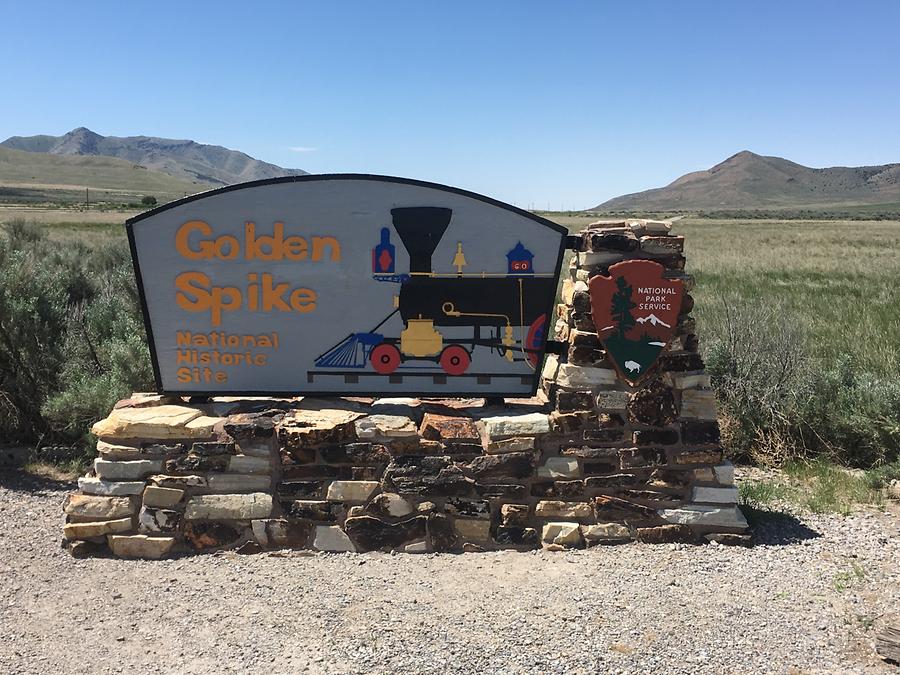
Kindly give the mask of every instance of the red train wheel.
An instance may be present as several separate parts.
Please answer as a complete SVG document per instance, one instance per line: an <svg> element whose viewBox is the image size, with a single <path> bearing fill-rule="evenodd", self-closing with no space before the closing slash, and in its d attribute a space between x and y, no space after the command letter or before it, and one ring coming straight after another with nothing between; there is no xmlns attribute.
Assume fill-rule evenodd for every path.
<svg viewBox="0 0 900 675"><path fill-rule="evenodd" d="M468 368L471 362L470 356L466 349L458 345L450 345L444 349L441 353L439 361L441 367L446 374L454 376L463 374Z"/></svg>
<svg viewBox="0 0 900 675"><path fill-rule="evenodd" d="M527 334L525 342L525 346L526 350L536 350L536 352L528 351L527 358L531 365L537 367L540 356L539 352L545 342L546 333L547 315L540 315L531 325Z"/></svg>
<svg viewBox="0 0 900 675"><path fill-rule="evenodd" d="M394 372L399 366L401 362L401 355L399 350L394 345L383 343L376 346L372 351L370 355L370 362L377 373L384 375L388 375Z"/></svg>

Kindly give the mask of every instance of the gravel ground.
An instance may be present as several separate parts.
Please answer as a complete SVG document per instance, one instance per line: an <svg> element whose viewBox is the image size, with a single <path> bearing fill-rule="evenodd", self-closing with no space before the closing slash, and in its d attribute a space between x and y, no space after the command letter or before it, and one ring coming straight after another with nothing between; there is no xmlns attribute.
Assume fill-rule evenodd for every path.
<svg viewBox="0 0 900 675"><path fill-rule="evenodd" d="M497 553L454 555L317 554L207 555L166 561L74 560L60 549L61 503L70 485L8 472L0 476L0 673L231 673L257 669L270 673L420 672L479 673L722 673L899 672L874 655L872 643L886 613L900 608L900 547L897 509L851 516L769 516L757 527L755 548L629 545L569 552Z"/></svg>

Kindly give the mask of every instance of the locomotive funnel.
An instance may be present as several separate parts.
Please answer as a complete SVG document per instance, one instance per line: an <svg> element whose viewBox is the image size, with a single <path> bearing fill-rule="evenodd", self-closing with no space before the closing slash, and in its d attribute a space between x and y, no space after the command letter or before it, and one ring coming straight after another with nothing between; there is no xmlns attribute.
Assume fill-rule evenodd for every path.
<svg viewBox="0 0 900 675"><path fill-rule="evenodd" d="M452 210L448 208L436 207L405 207L391 209L394 227L399 235L410 257L410 274L421 273L430 274L432 270L432 254L441 240L451 220Z"/></svg>

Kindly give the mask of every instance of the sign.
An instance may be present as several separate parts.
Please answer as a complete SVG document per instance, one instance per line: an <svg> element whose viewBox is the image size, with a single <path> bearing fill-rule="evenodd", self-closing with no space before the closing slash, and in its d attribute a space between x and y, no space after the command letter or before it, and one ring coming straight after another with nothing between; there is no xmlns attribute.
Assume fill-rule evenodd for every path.
<svg viewBox="0 0 900 675"><path fill-rule="evenodd" d="M529 396L536 390L554 303L566 232L565 228L527 212L476 194L426 182L377 176L341 174L282 178L230 186L176 201L126 221L158 389L166 393L186 395L241 394L420 395L441 396Z"/></svg>
<svg viewBox="0 0 900 675"><path fill-rule="evenodd" d="M599 335L616 369L625 380L634 385L644 378L652 369L661 353L674 336L680 311L683 292L682 281L663 278L664 267L656 262L644 260L631 260L618 263L609 268L609 276L595 276L588 282L593 319Z"/></svg>

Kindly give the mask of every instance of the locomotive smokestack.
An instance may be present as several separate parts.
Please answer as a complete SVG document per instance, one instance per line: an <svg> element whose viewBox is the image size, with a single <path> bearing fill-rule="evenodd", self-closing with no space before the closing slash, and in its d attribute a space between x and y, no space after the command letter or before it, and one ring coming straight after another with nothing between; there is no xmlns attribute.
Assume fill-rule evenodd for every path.
<svg viewBox="0 0 900 675"><path fill-rule="evenodd" d="M421 273L430 274L432 270L432 255L443 236L451 220L452 210L447 208L435 207L404 207L391 210L394 227L399 235L410 257L410 273Z"/></svg>

